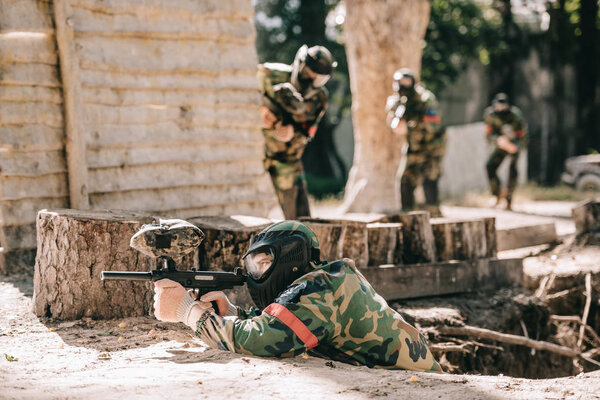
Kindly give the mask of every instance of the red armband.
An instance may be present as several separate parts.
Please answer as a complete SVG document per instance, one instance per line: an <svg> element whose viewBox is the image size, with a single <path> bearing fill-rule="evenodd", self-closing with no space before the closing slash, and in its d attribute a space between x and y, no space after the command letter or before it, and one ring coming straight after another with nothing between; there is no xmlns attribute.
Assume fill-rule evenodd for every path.
<svg viewBox="0 0 600 400"><path fill-rule="evenodd" d="M278 303L272 303L262 311L277 318L278 319L295 333L298 338L310 349L318 345L318 338L308 329L305 324L284 306Z"/></svg>

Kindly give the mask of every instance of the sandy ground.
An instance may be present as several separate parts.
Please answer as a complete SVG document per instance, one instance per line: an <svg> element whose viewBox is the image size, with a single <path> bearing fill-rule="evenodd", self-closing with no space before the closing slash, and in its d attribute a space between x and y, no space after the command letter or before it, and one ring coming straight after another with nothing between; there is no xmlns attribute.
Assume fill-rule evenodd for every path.
<svg viewBox="0 0 600 400"><path fill-rule="evenodd" d="M208 349L202 342L190 335L191 331L182 325L162 323L150 317L103 321L84 320L67 322L41 321L31 313L31 282L20 282L6 278L0 283L0 399L45 399L170 398L189 396L196 398L272 399L321 398L365 399L377 397L439 399L600 399L600 372L558 379L532 380L495 376L443 375L369 369L365 367L356 367L307 356L290 359L269 359L244 356Z"/></svg>

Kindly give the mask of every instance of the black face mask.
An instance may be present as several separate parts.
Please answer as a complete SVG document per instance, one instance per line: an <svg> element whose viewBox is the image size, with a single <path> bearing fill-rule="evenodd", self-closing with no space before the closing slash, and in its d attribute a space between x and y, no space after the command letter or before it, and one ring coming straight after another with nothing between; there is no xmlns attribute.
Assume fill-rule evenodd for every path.
<svg viewBox="0 0 600 400"><path fill-rule="evenodd" d="M408 86L400 85L398 91L399 95L409 97L413 95L415 91L414 86Z"/></svg>

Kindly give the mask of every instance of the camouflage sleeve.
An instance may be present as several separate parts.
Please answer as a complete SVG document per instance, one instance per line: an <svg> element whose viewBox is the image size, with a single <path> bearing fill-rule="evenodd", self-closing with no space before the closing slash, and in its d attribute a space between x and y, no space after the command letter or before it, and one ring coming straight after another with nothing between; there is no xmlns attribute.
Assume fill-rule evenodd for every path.
<svg viewBox="0 0 600 400"><path fill-rule="evenodd" d="M492 111L490 108L486 108L484 112L484 117L483 115L484 120L486 132L486 136L489 138L493 136L498 136L499 132L495 129L494 124L494 120L492 115Z"/></svg>
<svg viewBox="0 0 600 400"><path fill-rule="evenodd" d="M328 104L329 98L329 94L326 88L323 88L319 97L319 101L315 113L316 117L314 119L310 124L307 129L307 133L310 138L314 137L316 133L319 124L326 111Z"/></svg>
<svg viewBox="0 0 600 400"><path fill-rule="evenodd" d="M427 99L426 99L422 121L426 130L433 135L439 131L441 127L441 115L438 103L435 97L432 93L428 93Z"/></svg>
<svg viewBox="0 0 600 400"><path fill-rule="evenodd" d="M213 314L203 323L197 333L200 338L211 347L238 353L262 356L292 357L314 347L329 334L327 314L331 312L318 305L313 305L303 295L297 303L274 303L268 306L260 315L245 320L235 317L223 317Z"/></svg>
<svg viewBox="0 0 600 400"><path fill-rule="evenodd" d="M267 69L263 64L259 64L258 67L257 78L259 86L259 89L262 94L268 96L266 97L274 98L275 94L273 88L273 83L269 77L269 73Z"/></svg>

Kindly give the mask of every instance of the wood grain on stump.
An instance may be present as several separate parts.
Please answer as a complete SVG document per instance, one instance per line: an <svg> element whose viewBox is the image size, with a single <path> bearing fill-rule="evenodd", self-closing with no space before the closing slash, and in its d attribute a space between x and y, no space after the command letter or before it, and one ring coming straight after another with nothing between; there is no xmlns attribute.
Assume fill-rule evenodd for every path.
<svg viewBox="0 0 600 400"><path fill-rule="evenodd" d="M369 257L368 266L376 266L386 264L402 264L403 239L402 232L402 224L398 223L371 223L367 225L368 237L368 251Z"/></svg>

